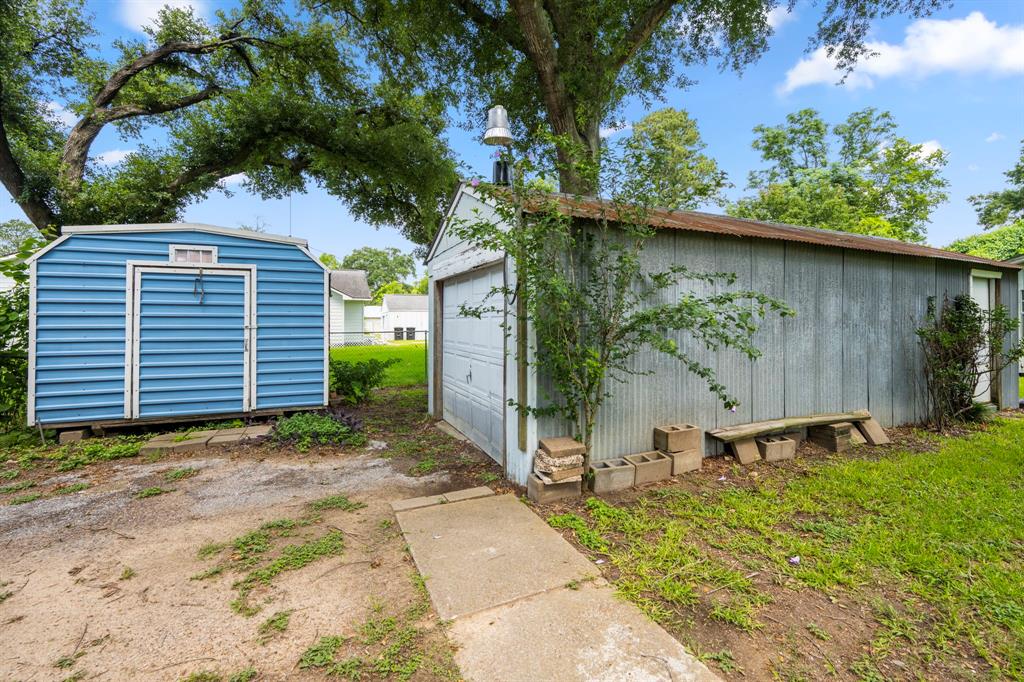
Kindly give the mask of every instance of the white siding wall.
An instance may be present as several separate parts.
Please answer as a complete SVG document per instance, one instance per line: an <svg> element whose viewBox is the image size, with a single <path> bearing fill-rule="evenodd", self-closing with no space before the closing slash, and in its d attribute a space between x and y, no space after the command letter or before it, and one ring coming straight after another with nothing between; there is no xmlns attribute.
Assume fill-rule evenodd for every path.
<svg viewBox="0 0 1024 682"><path fill-rule="evenodd" d="M14 280L1 274L0 275L0 294L1 294L14 288L15 285Z"/></svg>
<svg viewBox="0 0 1024 682"><path fill-rule="evenodd" d="M346 312L343 296L332 290L330 294L329 304L330 320L330 339L332 345L341 343L344 337Z"/></svg>

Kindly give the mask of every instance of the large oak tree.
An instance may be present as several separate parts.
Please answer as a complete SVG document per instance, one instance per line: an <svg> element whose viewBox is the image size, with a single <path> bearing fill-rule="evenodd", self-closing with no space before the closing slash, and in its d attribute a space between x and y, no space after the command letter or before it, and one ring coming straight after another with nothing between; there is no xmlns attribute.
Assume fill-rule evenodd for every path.
<svg viewBox="0 0 1024 682"><path fill-rule="evenodd" d="M583 155L599 159L601 127L615 121L626 98L657 99L670 84L688 84L687 67L713 61L737 71L758 58L766 48L771 31L767 16L780 0L315 0L306 0L319 9L325 9L366 40L383 69L412 69L439 87L448 87L477 125L484 108L499 103L507 107L522 132L532 133L542 126L560 137L561 185L564 191L592 191L592 181L573 170ZM950 3L946 0L821 0L822 14L808 47L827 45L841 70L850 67L867 52L865 37L873 19L899 13L918 16Z"/></svg>
<svg viewBox="0 0 1024 682"><path fill-rule="evenodd" d="M175 221L187 205L223 187L223 179L241 174L247 187L265 197L280 197L314 182L347 203L353 214L372 223L396 225L414 242L427 243L437 226L442 206L455 182L454 165L443 139L443 103L381 74L367 75L366 58L349 41L345 28L301 13L297 16L275 0L249 0L208 22L187 11L165 9L144 39L119 39L105 52L90 43L93 33L81 0L0 0L0 181L33 224L52 239L64 224ZM111 127L136 148L115 165L99 163L92 148L99 135ZM67 106L63 126L54 101Z"/></svg>

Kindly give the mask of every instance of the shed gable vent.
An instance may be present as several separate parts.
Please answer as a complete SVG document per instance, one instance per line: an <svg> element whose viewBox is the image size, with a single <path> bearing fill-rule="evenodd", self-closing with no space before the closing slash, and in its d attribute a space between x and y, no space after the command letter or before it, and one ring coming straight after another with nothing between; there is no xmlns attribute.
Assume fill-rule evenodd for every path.
<svg viewBox="0 0 1024 682"><path fill-rule="evenodd" d="M195 263L200 264L217 263L217 246L171 244L169 247L169 261L176 263Z"/></svg>

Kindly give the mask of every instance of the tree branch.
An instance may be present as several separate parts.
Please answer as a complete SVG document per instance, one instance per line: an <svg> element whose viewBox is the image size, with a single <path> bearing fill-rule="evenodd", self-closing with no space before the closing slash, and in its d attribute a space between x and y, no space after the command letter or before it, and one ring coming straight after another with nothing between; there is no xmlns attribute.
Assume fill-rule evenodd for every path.
<svg viewBox="0 0 1024 682"><path fill-rule="evenodd" d="M489 13L472 0L453 0L453 4L466 18L479 27L493 33L509 44L513 48L521 52L526 53L526 47L518 32L508 25L506 21Z"/></svg>
<svg viewBox="0 0 1024 682"><path fill-rule="evenodd" d="M625 65L650 38L672 8L679 3L679 0L655 0L618 42L611 55L612 67L617 74Z"/></svg>
<svg viewBox="0 0 1024 682"><path fill-rule="evenodd" d="M40 199L31 195L26 185L26 178L11 149L2 116L0 118L0 180L12 198L24 212L27 217L44 236L52 239L59 235L56 216L48 205Z"/></svg>

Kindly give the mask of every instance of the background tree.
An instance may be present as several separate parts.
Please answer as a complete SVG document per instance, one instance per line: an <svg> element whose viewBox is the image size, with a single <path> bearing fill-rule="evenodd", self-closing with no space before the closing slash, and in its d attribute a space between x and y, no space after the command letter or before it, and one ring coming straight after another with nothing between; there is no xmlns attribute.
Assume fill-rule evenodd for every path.
<svg viewBox="0 0 1024 682"><path fill-rule="evenodd" d="M645 100L661 97L668 86L689 84L683 69L713 61L738 71L764 53L771 31L767 13L782 4L776 0L544 0L307 0L311 9L329 11L355 33L363 37L380 67L387 70L406 69L433 86L449 90L452 103L468 113L476 130L484 109L498 102L507 106L521 134L547 129L569 144L558 148L561 190L593 192L596 180L573 173L577 165L568 160L599 159L601 126L616 121L626 100L635 96ZM869 51L864 40L873 20L897 13L918 16L950 3L946 0L828 0L808 47L826 45L844 70Z"/></svg>
<svg viewBox="0 0 1024 682"><path fill-rule="evenodd" d="M184 207L212 191L225 190L222 179L244 172L243 186L264 197L280 197L315 183L347 203L352 214L373 224L394 224L416 243L427 243L438 223L441 208L455 182L454 167L443 141L443 103L395 84L385 76L372 80L343 28L289 11L276 0L250 0L207 23L186 10L163 10L145 38L114 41L115 59L103 59L88 41L94 32L81 0L5 0L0 25L0 180L31 222L51 239L63 224L171 221L179 218ZM137 148L113 168L98 164L91 151L97 136L110 126ZM68 130L56 117L54 100L63 101L74 121Z"/></svg>
<svg viewBox="0 0 1024 682"><path fill-rule="evenodd" d="M948 197L945 190L949 183L940 175L948 157L941 148L930 151L896 134L896 124L891 114L868 108L852 113L843 123L830 127L814 109L805 109L788 115L785 124L774 126L756 126L753 146L768 164L767 168L750 173L748 188L756 192L729 207L728 212L739 217L881 236L916 242L924 241L928 221L934 208Z"/></svg>
<svg viewBox="0 0 1024 682"><path fill-rule="evenodd" d="M11 254L17 251L22 243L29 239L39 238L41 236L38 230L31 224L21 220L15 219L0 222L0 256Z"/></svg>
<svg viewBox="0 0 1024 682"><path fill-rule="evenodd" d="M695 209L707 203L724 204L722 191L728 184L725 174L713 159L702 153L706 146L701 139L696 122L685 111L666 108L651 113L633 125L631 133L621 144L624 162L630 171L619 190L624 197L632 195L651 199L660 207L675 209Z"/></svg>
<svg viewBox="0 0 1024 682"><path fill-rule="evenodd" d="M329 253L322 253L319 258L320 262L328 268L334 270L342 269L342 265L334 255Z"/></svg>
<svg viewBox="0 0 1024 682"><path fill-rule="evenodd" d="M979 223L986 229L1013 224L1024 224L1024 140L1022 144L1020 155L1014 167L1005 173L1009 186L1005 189L969 197L969 201L973 204L977 213Z"/></svg>
<svg viewBox="0 0 1024 682"><path fill-rule="evenodd" d="M1019 220L1003 227L996 228L981 234L972 235L956 241L945 248L949 250L995 260L1007 260L1024 254L1024 221Z"/></svg>
<svg viewBox="0 0 1024 682"><path fill-rule="evenodd" d="M383 285L393 282L403 283L406 278L413 277L416 271L414 257L410 254L406 254L394 247L379 249L371 247L361 247L348 254L341 262L341 268L366 270L370 291L376 293ZM404 291L388 293L406 293Z"/></svg>

